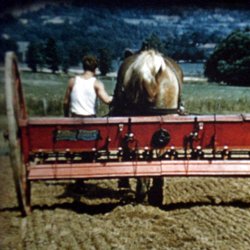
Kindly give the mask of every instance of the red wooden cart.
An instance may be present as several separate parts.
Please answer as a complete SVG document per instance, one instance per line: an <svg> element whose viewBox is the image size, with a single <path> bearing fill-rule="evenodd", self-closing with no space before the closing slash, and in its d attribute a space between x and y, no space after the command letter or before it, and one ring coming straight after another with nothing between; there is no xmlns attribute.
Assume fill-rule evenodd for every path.
<svg viewBox="0 0 250 250"><path fill-rule="evenodd" d="M5 76L8 129L8 134L10 149L10 154L19 206L24 216L31 210L31 182L39 180L53 180L87 178L111 178L147 176L152 177L163 176L250 176L250 114L228 115L200 115L196 116L190 115L185 116L173 115L134 117L73 118L64 118L60 117L52 118L29 118L27 112L16 57L11 51L6 54Z"/></svg>

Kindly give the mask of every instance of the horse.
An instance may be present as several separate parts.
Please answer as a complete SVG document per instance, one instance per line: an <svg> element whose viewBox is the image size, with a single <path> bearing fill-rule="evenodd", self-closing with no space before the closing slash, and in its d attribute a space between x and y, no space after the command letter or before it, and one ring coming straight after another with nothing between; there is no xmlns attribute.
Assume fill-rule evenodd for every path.
<svg viewBox="0 0 250 250"><path fill-rule="evenodd" d="M115 88L113 101L110 106L110 111L109 115L113 116L152 115L160 115L170 113L178 113L181 108L181 92L183 81L183 73L179 65L172 59L163 55L155 50L150 49L129 55L122 63L118 71L116 87ZM150 178L138 178L136 192L138 201L142 201L145 199L150 183ZM129 188L129 183L127 178L123 178L119 180L119 187L125 187ZM162 183L162 178L157 180Z"/></svg>
<svg viewBox="0 0 250 250"><path fill-rule="evenodd" d="M164 56L155 50L150 49L128 56L123 62L118 70L117 81L114 93L114 98L112 103L110 106L110 110L109 114L113 116L150 115L158 114L165 111L167 113L171 111L176 113L181 106L181 100L180 100L183 81L183 73L179 65L174 60L169 57Z"/></svg>

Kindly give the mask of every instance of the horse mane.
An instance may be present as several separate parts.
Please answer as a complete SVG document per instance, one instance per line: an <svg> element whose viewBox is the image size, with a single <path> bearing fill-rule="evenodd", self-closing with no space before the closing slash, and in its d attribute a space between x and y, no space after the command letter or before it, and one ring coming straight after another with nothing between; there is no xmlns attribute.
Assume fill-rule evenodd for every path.
<svg viewBox="0 0 250 250"><path fill-rule="evenodd" d="M183 81L183 74L181 69L175 61L163 55L156 51L151 49L130 55L124 60L119 69L117 77L117 81L114 93L114 98L112 103L110 106L110 115L119 115L134 114L138 115L152 113L152 110L160 109L164 110L169 109L176 109L179 107L180 101L181 86Z"/></svg>
<svg viewBox="0 0 250 250"><path fill-rule="evenodd" d="M147 50L139 54L136 58L131 64L127 70L124 77L124 87L129 91L134 102L138 102L139 95L138 91L135 92L139 85L139 90L142 91L145 86L148 86L147 90L151 90L151 97L155 96L157 89L157 75L162 71L166 69L166 65L164 59L161 54L153 50Z"/></svg>

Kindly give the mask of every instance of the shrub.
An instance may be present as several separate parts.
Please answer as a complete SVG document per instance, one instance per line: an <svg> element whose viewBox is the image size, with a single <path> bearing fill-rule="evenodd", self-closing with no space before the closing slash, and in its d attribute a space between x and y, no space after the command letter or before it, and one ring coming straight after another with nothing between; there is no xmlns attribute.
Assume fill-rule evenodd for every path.
<svg viewBox="0 0 250 250"><path fill-rule="evenodd" d="M213 53L207 61L205 65L205 74L209 80L214 81L221 82L225 82L229 84L250 86L249 74L250 70L250 31L247 30L243 31L236 31L231 34L224 40L218 45Z"/></svg>

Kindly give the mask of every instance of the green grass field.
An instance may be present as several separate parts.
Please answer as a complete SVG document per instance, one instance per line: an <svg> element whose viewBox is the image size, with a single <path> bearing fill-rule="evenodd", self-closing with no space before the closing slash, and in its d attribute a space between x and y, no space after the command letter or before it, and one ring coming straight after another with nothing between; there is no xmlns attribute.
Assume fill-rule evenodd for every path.
<svg viewBox="0 0 250 250"><path fill-rule="evenodd" d="M209 83L200 81L202 82L184 82L182 97L187 113L208 114L250 113L250 88L246 87L241 87L221 85L214 83ZM73 75L58 74L38 73L22 72L21 77L25 94L28 110L30 116L62 116L63 114L62 104L68 80ZM0 71L0 113L1 115L5 114L4 78L4 73ZM113 94L115 83L115 79L110 77L100 78L104 83L109 94ZM108 114L108 107L105 105L99 102L97 108L99 117Z"/></svg>

